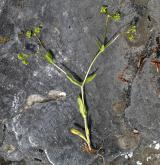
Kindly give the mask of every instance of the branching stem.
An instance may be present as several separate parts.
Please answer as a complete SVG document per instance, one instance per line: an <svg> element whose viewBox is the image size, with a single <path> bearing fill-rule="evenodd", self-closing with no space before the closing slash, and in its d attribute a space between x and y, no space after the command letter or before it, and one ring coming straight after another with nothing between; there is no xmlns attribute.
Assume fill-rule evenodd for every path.
<svg viewBox="0 0 160 165"><path fill-rule="evenodd" d="M120 35L120 33L117 35L112 39L105 45L101 45L104 46L102 50L101 47L91 62L86 73L83 81L81 86L80 86L82 101L84 107L85 109L85 95L84 90L86 81L89 74L94 64L98 58L105 50L107 48L113 43L117 40ZM89 150L92 150L90 136L90 132L88 124L88 118L87 115L84 119L83 117L85 129L85 134L87 141L87 143ZM39 43L44 49L47 53L48 52L47 48L45 46L38 36L36 34L35 36ZM67 73L55 63L53 63L54 66L65 75L67 76ZM107 16L106 24L107 24L109 16L108 18Z"/></svg>
<svg viewBox="0 0 160 165"><path fill-rule="evenodd" d="M35 36L39 43L43 48L47 53L48 51L47 49L41 40L36 34ZM55 63L53 63L54 66L65 75L67 75L67 73Z"/></svg>
<svg viewBox="0 0 160 165"><path fill-rule="evenodd" d="M97 53L96 55L93 59L91 63L92 64L90 64L84 79L81 86L81 95L83 104L85 107L85 102L84 89L86 80L92 68L92 67L96 61L97 59L105 50L107 48L117 40L120 35L119 33L118 35L117 35L112 39L105 45L103 50L100 49ZM85 131L87 142L87 144L90 150L91 150L90 134L90 133L88 125L87 117L85 118L84 119Z"/></svg>

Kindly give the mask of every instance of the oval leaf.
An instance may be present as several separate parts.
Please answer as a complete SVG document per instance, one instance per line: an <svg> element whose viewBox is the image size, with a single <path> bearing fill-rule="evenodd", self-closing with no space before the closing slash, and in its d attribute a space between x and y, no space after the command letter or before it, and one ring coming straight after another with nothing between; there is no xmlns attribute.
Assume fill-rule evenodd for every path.
<svg viewBox="0 0 160 165"><path fill-rule="evenodd" d="M86 82L87 83L89 83L93 81L96 76L96 73L93 73L93 74L87 77Z"/></svg>
<svg viewBox="0 0 160 165"><path fill-rule="evenodd" d="M44 59L50 64L54 64L55 62L55 60L54 60L52 55L50 51L49 51L45 54Z"/></svg>
<svg viewBox="0 0 160 165"><path fill-rule="evenodd" d="M22 63L25 65L28 65L30 63L28 61L24 59L23 61L22 59Z"/></svg>
<svg viewBox="0 0 160 165"><path fill-rule="evenodd" d="M29 40L32 36L32 31L26 31L26 34L25 34L28 39L29 37Z"/></svg>
<svg viewBox="0 0 160 165"><path fill-rule="evenodd" d="M30 56L24 53L19 53L18 55L18 59L21 60L28 59L29 57Z"/></svg>
<svg viewBox="0 0 160 165"><path fill-rule="evenodd" d="M24 58L24 57L23 53L19 53L18 55L18 59L21 60L25 59Z"/></svg>
<svg viewBox="0 0 160 165"><path fill-rule="evenodd" d="M121 17L121 14L118 12L117 12L112 15L112 19L115 21L120 21Z"/></svg>
<svg viewBox="0 0 160 165"><path fill-rule="evenodd" d="M37 26L39 27L35 27L34 30L34 35L39 35L41 32L41 27Z"/></svg>
<svg viewBox="0 0 160 165"><path fill-rule="evenodd" d="M100 10L100 13L105 14L109 13L108 12L107 6L102 6Z"/></svg>
<svg viewBox="0 0 160 165"><path fill-rule="evenodd" d="M69 131L71 131L71 133L80 137L87 143L87 140L84 134L78 130L73 128Z"/></svg>
<svg viewBox="0 0 160 165"><path fill-rule="evenodd" d="M69 81L73 84L79 87L81 87L81 82L80 82L74 78L71 74L67 74L67 76L66 76Z"/></svg>
<svg viewBox="0 0 160 165"><path fill-rule="evenodd" d="M77 101L79 109L79 111L83 118L86 118L87 114L87 111L85 105L84 105L82 100L80 96L78 96Z"/></svg>

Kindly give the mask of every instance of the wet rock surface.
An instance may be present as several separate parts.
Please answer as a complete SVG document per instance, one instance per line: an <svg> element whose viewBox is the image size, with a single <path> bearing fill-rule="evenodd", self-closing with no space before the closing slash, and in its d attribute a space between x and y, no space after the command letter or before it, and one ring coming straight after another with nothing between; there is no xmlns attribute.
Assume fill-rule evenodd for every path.
<svg viewBox="0 0 160 165"><path fill-rule="evenodd" d="M160 165L160 133L159 129L160 125L160 111L160 76L157 70L157 65L153 65L152 59L157 55L152 51L157 45L156 39L160 33L159 29L160 27L160 7L159 0L120 0L112 1L84 0L80 1L76 0L7 0L0 0L0 115L0 165L100 165ZM91 128L91 137L94 148L101 149L95 154L90 154L83 151L83 141L77 137L73 136L69 131L75 124L84 125L77 108L76 99L79 92L76 87L69 83L63 74L59 72L55 68L48 64L41 58L37 56L33 56L30 60L28 66L23 65L16 57L25 44L27 53L34 53L38 48L42 55L43 53L36 42L26 40L19 35L22 30L26 30L43 23L42 33L40 37L47 48L53 51L59 64L63 63L82 78L97 50L95 38L104 34L105 28L104 16L99 14L99 10L102 5L107 5L111 11L115 11L119 10L122 14L122 20L115 23L111 22L108 28L109 38L123 26L127 26L129 22L137 22L137 37L132 43L123 35L109 48L105 52L98 60L93 69L97 71L97 77L90 85L86 87L87 103L89 108L89 116Z"/></svg>

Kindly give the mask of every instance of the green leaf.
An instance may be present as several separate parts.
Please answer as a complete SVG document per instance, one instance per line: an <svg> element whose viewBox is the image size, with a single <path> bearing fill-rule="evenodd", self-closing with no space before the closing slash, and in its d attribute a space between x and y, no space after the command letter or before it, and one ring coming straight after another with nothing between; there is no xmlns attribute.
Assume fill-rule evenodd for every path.
<svg viewBox="0 0 160 165"><path fill-rule="evenodd" d="M100 13L105 14L109 13L108 12L107 6L102 6L100 10Z"/></svg>
<svg viewBox="0 0 160 165"><path fill-rule="evenodd" d="M130 26L130 27L128 31L128 33L136 33L137 30L135 25L134 25Z"/></svg>
<svg viewBox="0 0 160 165"><path fill-rule="evenodd" d="M51 52L49 51L45 54L44 59L50 64L54 64L55 62L55 60L54 60Z"/></svg>
<svg viewBox="0 0 160 165"><path fill-rule="evenodd" d="M99 51L102 52L106 51L105 50L105 48L104 44L102 44Z"/></svg>
<svg viewBox="0 0 160 165"><path fill-rule="evenodd" d="M71 133L80 137L87 143L87 140L84 134L78 130L73 128L69 131L71 131Z"/></svg>
<svg viewBox="0 0 160 165"><path fill-rule="evenodd" d="M131 41L135 40L135 36L136 36L137 29L135 25L131 25L126 33L127 33L127 36L130 41Z"/></svg>
<svg viewBox="0 0 160 165"><path fill-rule="evenodd" d="M93 81L96 76L96 73L93 74L87 77L86 82L87 83L89 83Z"/></svg>
<svg viewBox="0 0 160 165"><path fill-rule="evenodd" d="M81 87L82 83L75 79L72 74L67 74L66 76L69 81L73 84L79 87Z"/></svg>
<svg viewBox="0 0 160 165"><path fill-rule="evenodd" d="M21 60L24 65L28 65L30 63L26 60L31 56L24 53L19 53L18 55L18 59Z"/></svg>
<svg viewBox="0 0 160 165"><path fill-rule="evenodd" d="M96 43L99 49L100 49L102 44L100 40L98 38L96 42Z"/></svg>
<svg viewBox="0 0 160 165"><path fill-rule="evenodd" d="M23 61L24 59L24 61L27 60L30 56L24 53L19 53L18 55L18 59ZM25 63L26 62L24 62L24 63Z"/></svg>
<svg viewBox="0 0 160 165"><path fill-rule="evenodd" d="M35 35L39 35L41 32L41 27L35 27L34 29L34 33Z"/></svg>
<svg viewBox="0 0 160 165"><path fill-rule="evenodd" d="M120 21L121 17L121 14L118 12L117 12L112 15L112 19L116 21Z"/></svg>
<svg viewBox="0 0 160 165"><path fill-rule="evenodd" d="M18 55L18 59L21 60L25 59L24 58L24 54L23 53L19 53Z"/></svg>
<svg viewBox="0 0 160 165"><path fill-rule="evenodd" d="M130 41L134 41L135 37L133 34L128 34L128 36L127 36Z"/></svg>
<svg viewBox="0 0 160 165"><path fill-rule="evenodd" d="M83 118L86 118L87 114L86 106L84 105L82 100L80 96L80 94L77 99L78 107L79 107L79 111Z"/></svg>
<svg viewBox="0 0 160 165"><path fill-rule="evenodd" d="M29 40L32 36L32 31L26 31L26 34L25 34L28 39L29 37Z"/></svg>
<svg viewBox="0 0 160 165"><path fill-rule="evenodd" d="M25 65L28 65L30 63L28 61L24 59L23 61L22 59L22 63Z"/></svg>

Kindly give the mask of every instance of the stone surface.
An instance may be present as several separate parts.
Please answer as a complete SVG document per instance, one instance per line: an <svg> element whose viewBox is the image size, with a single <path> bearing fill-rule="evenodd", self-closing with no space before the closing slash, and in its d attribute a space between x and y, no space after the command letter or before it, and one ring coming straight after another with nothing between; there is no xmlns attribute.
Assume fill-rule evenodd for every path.
<svg viewBox="0 0 160 165"><path fill-rule="evenodd" d="M33 0L0 0L0 115L0 165L6 164L15 165L97 165L105 164L110 165L134 165L139 164L158 165L160 161L160 133L159 129L160 125L159 99L160 77L155 68L151 63L152 58L155 56L152 52L152 48L157 47L156 38L159 34L160 21L160 9L159 0L111 0L113 1L97 0ZM87 102L89 109L89 116L91 128L91 138L94 147L103 149L97 154L90 154L82 151L83 141L77 137L73 136L69 130L75 125L83 125L83 122L78 111L76 103L76 99L79 92L76 87L69 83L63 74L58 71L52 66L46 63L41 56L34 56L29 59L29 65L25 66L17 59L17 55L26 45L26 53L33 53L38 50L40 55L44 53L37 43L26 39L18 34L22 31L24 31L43 23L43 28L40 38L44 42L47 49L51 49L54 53L59 65L67 67L82 78L91 61L98 49L96 46L96 39L104 34L105 28L105 17L99 14L99 10L102 5L108 5L109 10L113 11L120 10L123 19L119 22L113 22L109 21L108 34L109 38L124 26L127 30L128 23L137 22L137 35L135 41L131 42L123 35L109 48L105 52L98 60L92 70L97 70L97 75L95 80L91 84L86 87ZM139 61L144 57L144 65L139 66ZM126 82L122 81L119 77L122 73ZM56 95L52 91L59 91Z"/></svg>

